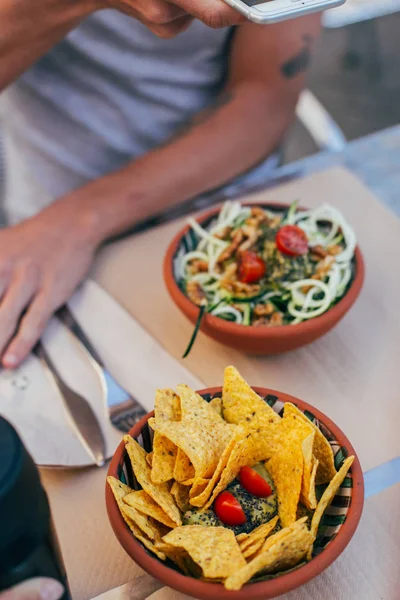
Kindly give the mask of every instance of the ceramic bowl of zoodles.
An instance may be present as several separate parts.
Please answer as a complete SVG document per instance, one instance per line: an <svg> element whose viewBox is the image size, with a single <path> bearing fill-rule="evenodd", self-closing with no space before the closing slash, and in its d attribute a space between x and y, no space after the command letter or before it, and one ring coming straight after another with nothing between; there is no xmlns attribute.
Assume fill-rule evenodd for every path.
<svg viewBox="0 0 400 600"><path fill-rule="evenodd" d="M265 203L252 204L229 201L219 207L211 210L196 219L190 218L186 227L177 234L169 246L164 262L164 277L169 292L175 303L194 324L194 331L185 354L191 350L199 330L224 344L245 352L257 354L274 354L291 350L314 341L334 327L353 305L361 289L364 278L364 264L353 227L335 206L325 204L310 210L301 209L296 201L289 205Z"/></svg>

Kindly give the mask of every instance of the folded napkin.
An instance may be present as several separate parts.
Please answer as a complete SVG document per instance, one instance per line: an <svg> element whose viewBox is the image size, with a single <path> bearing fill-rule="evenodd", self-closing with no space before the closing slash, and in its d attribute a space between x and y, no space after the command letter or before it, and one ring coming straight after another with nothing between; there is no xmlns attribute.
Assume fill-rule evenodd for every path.
<svg viewBox="0 0 400 600"><path fill-rule="evenodd" d="M101 357L112 376L148 410L153 408L156 387L174 387L179 383L186 383L196 389L203 387L202 383L168 353L110 296L95 282L88 279L75 294L69 303L70 309ZM82 467L94 464L81 443L58 390L39 360L35 355L31 355L17 370L0 372L0 413L16 427L37 464L44 466ZM54 317L42 337L42 341L56 366L67 384L86 398L91 405L101 425L106 441L108 458L112 455L122 436L109 422L108 409L100 380L86 352L70 331Z"/></svg>

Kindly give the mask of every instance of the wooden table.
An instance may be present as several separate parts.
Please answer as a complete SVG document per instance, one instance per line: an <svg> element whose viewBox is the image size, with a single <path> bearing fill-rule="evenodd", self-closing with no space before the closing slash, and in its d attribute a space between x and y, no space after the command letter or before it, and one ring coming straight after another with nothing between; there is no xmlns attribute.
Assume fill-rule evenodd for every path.
<svg viewBox="0 0 400 600"><path fill-rule="evenodd" d="M293 181L287 185L258 195L254 199L268 198L284 202L300 196L303 204L316 205L324 201L336 204L356 226L358 237L366 258L367 272L365 287L359 301L338 327L324 338L305 348L283 356L263 358L250 357L226 348L200 335L186 365L197 377L209 385L218 385L222 380L223 367L234 363L251 383L287 391L314 404L333 418L349 437L358 453L365 471L400 455L400 437L398 433L400 374L399 364L400 330L398 315L400 244L400 222L361 185L343 170L318 173L332 157L318 156L282 169L281 176ZM105 514L104 501L104 470L87 469L79 472L43 471L43 478L49 493L70 580L74 600L85 600L139 575L141 571L124 553L113 536ZM325 573L301 589L286 596L287 600L357 600L397 600L400 587L400 483L368 499L359 530L346 551ZM174 306L161 283L161 261L164 249L181 223L173 222L115 243L104 250L92 275L178 360L192 327ZM184 596L164 588L151 597L155 600L183 600ZM316 175L303 181L295 179L296 174L310 172L314 162ZM146 256L146 269L141 269L137 256ZM349 156L336 156L337 162L353 160Z"/></svg>

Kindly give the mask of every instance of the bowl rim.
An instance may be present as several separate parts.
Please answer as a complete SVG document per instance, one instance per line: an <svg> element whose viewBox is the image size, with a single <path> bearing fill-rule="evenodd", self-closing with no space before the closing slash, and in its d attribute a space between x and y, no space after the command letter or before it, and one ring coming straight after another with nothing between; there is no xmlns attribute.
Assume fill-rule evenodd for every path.
<svg viewBox="0 0 400 600"><path fill-rule="evenodd" d="M275 597L301 586L321 573L341 554L353 536L360 521L364 503L364 479L359 459L351 443L339 427L328 417L317 408L298 398L289 394L255 385L254 390L263 397L269 394L275 395L282 403L293 402L303 411L308 410L329 429L341 446L345 448L349 455L356 456L351 468L353 483L351 501L345 520L336 536L321 553L306 564L293 571L271 580L247 584L239 591L230 591L225 589L222 584L204 582L177 572L149 554L128 529L120 513L110 488L106 483L105 497L108 516L115 535L124 549L142 569L168 586L187 595L200 598L213 597L229 600L259 600ZM110 463L107 474L118 478L118 468L125 450L123 439L118 446ZM138 437L150 417L154 415L154 411L144 416L128 433L133 437ZM222 393L222 386L207 388L197 392L201 395Z"/></svg>
<svg viewBox="0 0 400 600"><path fill-rule="evenodd" d="M211 328L218 331L227 331L238 336L250 336L256 339L262 339L267 336L272 340L291 334L304 335L309 331L313 331L326 321L337 320L350 309L360 293L365 277L365 266L363 257L358 244L355 250L355 274L352 282L346 293L336 304L321 315L294 325L289 324L268 328L249 326L228 321L208 313L204 315L202 325L206 324ZM173 268L173 260L183 237L190 229L190 225L187 224L177 232L171 241L164 256L163 270L164 280L171 295L178 294L182 312L191 314L195 319L198 313L198 307L183 293L176 280ZM269 201L255 202L247 201L242 203L242 206L261 206L284 210L289 208L290 203L267 202ZM222 209L220 204L194 217L200 225L218 213ZM299 207L304 211L308 208Z"/></svg>

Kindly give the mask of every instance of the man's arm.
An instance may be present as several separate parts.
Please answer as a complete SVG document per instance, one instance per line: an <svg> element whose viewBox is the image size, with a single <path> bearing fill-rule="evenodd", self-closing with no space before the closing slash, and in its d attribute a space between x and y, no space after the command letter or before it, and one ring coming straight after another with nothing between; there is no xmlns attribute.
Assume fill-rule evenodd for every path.
<svg viewBox="0 0 400 600"><path fill-rule="evenodd" d="M320 26L320 17L315 15L271 26L247 24L237 29L231 53L228 81L217 103L198 115L180 134L165 145L147 154L125 168L88 185L70 196L68 201L87 208L95 224L99 241L118 233L153 214L221 185L252 167L276 150L294 117L298 97L305 83L305 75Z"/></svg>
<svg viewBox="0 0 400 600"><path fill-rule="evenodd" d="M162 0L0 0L0 92L23 72L57 43L84 18L99 9L114 8L140 21L158 36L166 38L173 37L188 27L194 16L210 26L217 27L236 24L245 20L240 14L220 0L175 0L175 2Z"/></svg>
<svg viewBox="0 0 400 600"><path fill-rule="evenodd" d="M304 83L304 77L319 24L319 17L310 17L283 24L265 27L248 24L237 30L232 49L227 86L216 105L203 112L176 138L117 172L101 178L59 200L31 219L0 232L0 353L4 367L15 367L27 355L40 336L51 314L67 300L89 269L97 248L106 239L125 230L153 214L222 184L253 166L276 149L293 117L297 100Z"/></svg>
<svg viewBox="0 0 400 600"><path fill-rule="evenodd" d="M29 0L0 0L0 92L34 62L58 42L86 16L96 9L96 0L40 0L36 2Z"/></svg>

